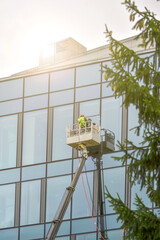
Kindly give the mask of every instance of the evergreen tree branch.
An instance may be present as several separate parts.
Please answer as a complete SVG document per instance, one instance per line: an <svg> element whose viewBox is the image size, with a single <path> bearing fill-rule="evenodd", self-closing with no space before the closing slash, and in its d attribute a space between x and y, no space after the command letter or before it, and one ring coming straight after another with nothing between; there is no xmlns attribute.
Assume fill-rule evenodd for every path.
<svg viewBox="0 0 160 240"><path fill-rule="evenodd" d="M125 239L132 239L137 240L141 239L145 240L156 240L160 239L160 228L156 226L160 226L160 220L156 215L151 212L149 208L146 207L140 198L136 195L135 204L137 208L137 210L132 210L127 207L120 198L118 194L117 193L117 198L114 198L109 192L107 188L106 189L105 195L108 200L110 204L119 216L117 217L117 221L123 221L123 223L120 228L125 228Z"/></svg>
<svg viewBox="0 0 160 240"><path fill-rule="evenodd" d="M144 11L139 11L133 0L125 0L123 3L130 14L130 21L135 22L133 28L141 31L134 39L142 41L139 46L144 48L155 47L155 51L147 55L147 57L140 56L122 43L113 38L112 33L106 25L106 36L109 40L110 44L109 45L110 55L113 60L112 63L112 68L105 66L103 71L106 73L105 78L108 82L108 87L110 86L114 92L115 98L121 96L125 96L123 104L127 109L132 103L138 111L138 126L134 128L135 134L139 136L141 130L143 139L141 143L136 145L128 139L125 143L122 144L118 141L118 148L125 154L121 157L114 157L115 160L122 161L123 166L124 165L128 164L128 174L131 185L138 183L141 189L145 187L147 189L146 193L152 202L153 203L160 207L160 21L155 18L155 14L149 11L146 7ZM114 209L119 216L117 220L123 220L122 228L126 228L126 234L125 239L133 239L140 240L149 239L156 240L160 239L160 218L152 213L143 203L141 199L136 195L136 212L130 209L121 201L120 197L113 198L106 188L106 196Z"/></svg>

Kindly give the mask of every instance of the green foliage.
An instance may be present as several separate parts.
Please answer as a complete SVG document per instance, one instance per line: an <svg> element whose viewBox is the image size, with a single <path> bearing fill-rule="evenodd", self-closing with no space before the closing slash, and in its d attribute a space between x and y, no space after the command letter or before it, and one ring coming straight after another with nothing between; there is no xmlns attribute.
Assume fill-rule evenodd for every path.
<svg viewBox="0 0 160 240"><path fill-rule="evenodd" d="M151 240L159 240L160 238L160 219L150 211L150 209L145 206L140 198L136 195L136 200L135 204L137 208L137 210L132 210L127 207L120 198L118 194L118 198L113 198L110 194L106 187L106 192L105 194L114 210L119 214L117 220L123 220L123 224L122 227L125 228L125 239L139 240L141 239L146 240L144 239Z"/></svg>
<svg viewBox="0 0 160 240"><path fill-rule="evenodd" d="M137 137L143 128L143 141L138 146L134 145L132 141L126 140L124 144L118 143L119 149L125 153L121 158L115 157L115 160L121 160L124 165L128 159L130 160L130 164L128 168L128 172L131 185L137 182L140 184L141 188L146 187L148 196L153 203L160 207L160 22L155 17L154 13L151 13L146 7L144 11L139 11L134 2L130 0L125 0L123 3L130 14L130 21L135 22L133 29L140 30L140 33L134 39L140 42L139 46L144 49L154 47L155 51L151 53L144 58L120 42L113 38L112 33L106 26L106 37L109 38L110 45L109 46L110 54L113 60L112 63L112 68L105 66L103 70L106 75L106 79L109 80L108 85L114 89L115 97L125 96L124 99L123 104L127 109L132 103L139 112L138 118L139 120L139 125L134 130ZM126 239L160 239L160 219L152 213L149 209L145 207L143 203L137 196L136 199L137 211L133 211L126 207L121 200L113 198L107 190L106 194L114 208L119 215L119 219L124 221L123 225L127 231Z"/></svg>

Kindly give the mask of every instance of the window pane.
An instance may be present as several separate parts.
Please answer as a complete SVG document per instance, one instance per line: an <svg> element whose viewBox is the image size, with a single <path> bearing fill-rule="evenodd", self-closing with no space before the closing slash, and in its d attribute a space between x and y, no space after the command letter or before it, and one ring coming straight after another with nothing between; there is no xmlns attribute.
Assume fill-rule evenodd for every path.
<svg viewBox="0 0 160 240"><path fill-rule="evenodd" d="M103 66L108 66L106 67L112 68L113 66L111 61L106 61L108 62L103 62ZM104 72L102 75L102 82L106 82L106 81L104 78ZM104 71L105 71L104 67L103 70ZM107 80L108 82L109 80L110 79Z"/></svg>
<svg viewBox="0 0 160 240"><path fill-rule="evenodd" d="M100 96L100 85L96 85L92 86L79 88L76 89L76 99L77 103L79 101L83 101L92 99L99 98Z"/></svg>
<svg viewBox="0 0 160 240"><path fill-rule="evenodd" d="M64 177L60 177L52 178L47 180L47 199L46 216L46 222L54 220L56 214L59 209L59 206L66 189L66 187L70 186L71 180L71 176L62 176ZM70 218L70 205L69 205L65 214L64 219L69 218Z"/></svg>
<svg viewBox="0 0 160 240"><path fill-rule="evenodd" d="M154 214L158 217L160 218L160 209L154 209Z"/></svg>
<svg viewBox="0 0 160 240"><path fill-rule="evenodd" d="M89 116L99 115L100 113L100 100L96 100L92 101L89 101L80 103L80 114L84 114L87 118L88 116L91 117Z"/></svg>
<svg viewBox="0 0 160 240"><path fill-rule="evenodd" d="M74 69L69 69L67 70L54 72L50 74L50 91L63 90L61 89L73 88L74 86Z"/></svg>
<svg viewBox="0 0 160 240"><path fill-rule="evenodd" d="M43 95L37 96L26 98L24 100L24 111L33 110L35 109L46 108L48 107L48 94Z"/></svg>
<svg viewBox="0 0 160 240"><path fill-rule="evenodd" d="M52 160L57 160L61 159L70 158L72 157L72 149L71 147L66 145L66 128L67 126L72 124L73 122L73 105L67 105L69 106L58 107L54 109L54 113L53 115L54 119L53 126L53 145Z"/></svg>
<svg viewBox="0 0 160 240"><path fill-rule="evenodd" d="M149 198L148 199L148 195L146 193L147 189L145 186L141 191L140 189L140 185L138 184L134 185L133 185L131 189L131 195L132 193L131 198L131 207L133 210L137 209L137 208L134 203L135 203L136 194L141 198L143 202L146 206L151 208L152 206L152 204Z"/></svg>
<svg viewBox="0 0 160 240"><path fill-rule="evenodd" d="M121 238L123 234L123 230L115 230L113 231L108 231L108 235L109 239L114 240L121 239Z"/></svg>
<svg viewBox="0 0 160 240"><path fill-rule="evenodd" d="M138 136L136 135L135 130L136 129L130 130L133 128L137 126L139 126L138 119L138 110L134 107L136 106L130 105L128 111L128 139L134 143L136 145L137 145L141 142L143 141L143 137L142 137L144 129L144 127L142 126L140 131L140 135Z"/></svg>
<svg viewBox="0 0 160 240"><path fill-rule="evenodd" d="M50 94L50 106L54 106L59 105L72 103L74 98L74 90L69 90L65 91L53 93Z"/></svg>
<svg viewBox="0 0 160 240"><path fill-rule="evenodd" d="M104 97L113 96L114 94L114 92L113 92L111 87L109 85L107 88L108 83L103 83L102 86L102 97Z"/></svg>
<svg viewBox="0 0 160 240"><path fill-rule="evenodd" d="M26 113L24 115L24 121L23 140L23 165L33 164L36 163L45 162L46 160L46 149L47 129L47 110L40 110L42 111L37 111Z"/></svg>
<svg viewBox="0 0 160 240"><path fill-rule="evenodd" d="M17 123L18 119L17 115L11 115L13 116L1 117L0 120L0 169L15 167L16 167L16 160L17 142Z"/></svg>
<svg viewBox="0 0 160 240"><path fill-rule="evenodd" d="M96 170L97 168L96 164L91 157L88 157L86 162L85 163L85 164L82 171L84 172L85 171ZM73 172L75 173L78 167L79 163L79 159L74 159L73 166Z"/></svg>
<svg viewBox="0 0 160 240"><path fill-rule="evenodd" d="M117 219L118 215L117 214L115 215L108 215L107 218L107 228L110 229L116 228L120 228L123 223L123 222L119 220L117 223Z"/></svg>
<svg viewBox="0 0 160 240"><path fill-rule="evenodd" d="M121 161L117 161L112 158L115 157L120 157L124 155L124 153L122 152L116 152L109 154L105 154L102 156L103 164L103 168L108 168L117 166L121 166L122 165Z"/></svg>
<svg viewBox="0 0 160 240"><path fill-rule="evenodd" d="M0 103L0 116L11 114L16 113L22 112L22 99L18 99L20 100L16 100L4 102Z"/></svg>
<svg viewBox="0 0 160 240"><path fill-rule="evenodd" d="M60 224L59 232L58 230L57 236L65 235L69 235L70 233L70 222L68 221L63 221L61 225Z"/></svg>
<svg viewBox="0 0 160 240"><path fill-rule="evenodd" d="M35 165L37 166L26 167L22 168L22 180L27 180L31 179L44 178L45 176L45 169L46 169L45 165L38 165L40 166Z"/></svg>
<svg viewBox="0 0 160 240"><path fill-rule="evenodd" d="M73 196L73 210L72 214L73 218L76 218L89 216L91 215L86 199L81 176L80 177L77 184L76 189ZM86 174L83 174L84 184L85 186L88 186L88 181L89 183L90 189L87 187L86 188L87 196L89 196L88 199L91 207L92 209L92 201L91 197L92 195L93 197L93 172L88 172L86 176ZM91 196L90 197L90 192L91 194Z"/></svg>
<svg viewBox="0 0 160 240"><path fill-rule="evenodd" d="M25 96L28 96L37 94L44 93L48 91L48 74L43 74L41 75L33 76L25 78Z"/></svg>
<svg viewBox="0 0 160 240"><path fill-rule="evenodd" d="M0 101L22 97L23 93L23 79L19 79L15 80L8 81L2 82L0 82Z"/></svg>
<svg viewBox="0 0 160 240"><path fill-rule="evenodd" d="M88 219L77 220L73 220L72 223L72 234L81 233L87 232L96 231L96 227L94 223L92 218L88 218ZM97 224L97 220L95 217L94 219Z"/></svg>
<svg viewBox="0 0 160 240"><path fill-rule="evenodd" d="M18 227L16 230L15 228L13 229L1 230L0 233L0 239L5 240L18 240Z"/></svg>
<svg viewBox="0 0 160 240"><path fill-rule="evenodd" d="M0 228L10 227L14 227L14 219L15 195L15 184L12 184L8 185L0 186Z"/></svg>
<svg viewBox="0 0 160 240"><path fill-rule="evenodd" d="M66 161L62 161L51 163L48 164L48 169L47 171L48 177L53 176L68 174L72 173L71 172L72 165L72 161L70 160Z"/></svg>
<svg viewBox="0 0 160 240"><path fill-rule="evenodd" d="M69 235L70 233L70 221L62 221L62 222L58 231L57 236L65 235ZM50 230L51 224L46 224L46 238L47 236L48 235ZM66 237L62 238L64 237L56 237L56 240L59 239L70 240L70 238Z"/></svg>
<svg viewBox="0 0 160 240"><path fill-rule="evenodd" d="M44 225L39 225L35 226L27 227L20 228L20 240L38 239L43 239L44 237Z"/></svg>
<svg viewBox="0 0 160 240"><path fill-rule="evenodd" d="M27 182L22 183L21 200L21 225L39 223L40 219L40 195L41 181L39 180L35 181Z"/></svg>
<svg viewBox="0 0 160 240"><path fill-rule="evenodd" d="M68 236L64 236L66 237L57 237L54 239L59 240L70 240L70 237Z"/></svg>
<svg viewBox="0 0 160 240"><path fill-rule="evenodd" d="M97 238L96 237L96 233L92 233L90 234L86 234L76 235L76 240L85 240L83 239L88 240L96 240Z"/></svg>
<svg viewBox="0 0 160 240"><path fill-rule="evenodd" d="M99 83L101 78L101 65L99 64L95 64L86 66L80 67L79 66L76 70L76 86L81 86L90 84Z"/></svg>
<svg viewBox="0 0 160 240"><path fill-rule="evenodd" d="M92 119L92 121L98 124L100 124L100 100L96 100L92 101L82 102L80 104L80 114L84 114L86 118L88 118Z"/></svg>
<svg viewBox="0 0 160 240"><path fill-rule="evenodd" d="M119 194L122 201L124 201L125 187L125 168L123 167L119 168L115 168L113 169L104 170L104 185L106 186L110 193L113 197L117 197L117 193ZM113 212L113 210L111 206L110 208L110 204L106 198L106 212L109 213Z"/></svg>
<svg viewBox="0 0 160 240"><path fill-rule="evenodd" d="M7 170L3 171L0 171L0 184L2 184L16 182L20 181L20 169L18 168L16 169Z"/></svg>
<svg viewBox="0 0 160 240"><path fill-rule="evenodd" d="M121 142L121 118L122 113L121 102L121 98L115 99L111 97L112 98L107 98L102 100L102 128L108 129L114 132L115 136L115 148L117 149L116 145L117 141L117 140Z"/></svg>

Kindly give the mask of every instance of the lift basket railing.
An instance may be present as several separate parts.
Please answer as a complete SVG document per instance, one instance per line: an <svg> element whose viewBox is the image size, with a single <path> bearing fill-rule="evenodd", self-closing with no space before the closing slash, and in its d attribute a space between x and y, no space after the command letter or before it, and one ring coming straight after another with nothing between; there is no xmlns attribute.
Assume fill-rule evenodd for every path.
<svg viewBox="0 0 160 240"><path fill-rule="evenodd" d="M69 126L67 128L67 136L65 137L69 138L75 136L79 136L85 134L90 133L92 132L93 134L99 132L100 132L100 126L96 123L91 120L89 120L85 122L85 126L79 126L81 125L77 123Z"/></svg>

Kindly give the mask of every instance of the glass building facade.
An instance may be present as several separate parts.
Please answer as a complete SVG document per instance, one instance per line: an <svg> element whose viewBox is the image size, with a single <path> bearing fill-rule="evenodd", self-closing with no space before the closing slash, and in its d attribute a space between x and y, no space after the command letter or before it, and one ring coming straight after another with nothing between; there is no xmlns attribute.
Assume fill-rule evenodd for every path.
<svg viewBox="0 0 160 240"><path fill-rule="evenodd" d="M53 220L65 190L70 184L79 162L77 152L66 144L66 138L65 134L67 126L76 122L79 114L83 113L86 117L90 117L94 121L101 124L101 128L109 129L115 133L116 139L122 142L128 137L131 140L138 141L133 133L128 130L136 124L138 117L138 112L131 106L128 110L122 107L122 98L114 98L112 90L107 87L101 71L103 65L111 63L102 61L93 64L83 65L55 71L49 71L41 74L27 75L21 78L13 78L0 81L0 239L9 240L45 239L47 235L50 225ZM140 191L138 185L131 189L128 181L127 170L127 165L122 167L121 163L113 160L112 156L120 156L121 154L116 147L115 153L103 155L101 161L101 185L99 185L97 165L95 159L88 158L83 169L83 178L88 198L95 221L99 228L106 232L110 240L118 240L122 235L121 223L116 221L117 216L109 204L104 198L104 186L106 185L111 194L114 196L118 193L123 201L129 206L134 209L133 203L136 191L141 196L146 204L153 209L151 203L144 192ZM100 238L87 203L84 191L81 176L77 186L65 215L57 236L56 240L95 240ZM100 206L102 206L103 211L100 211Z"/></svg>

